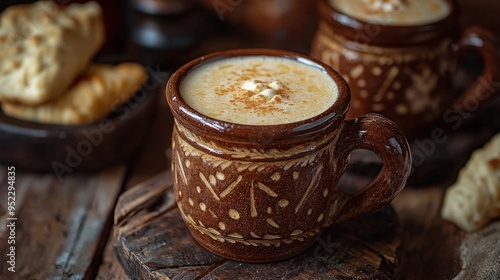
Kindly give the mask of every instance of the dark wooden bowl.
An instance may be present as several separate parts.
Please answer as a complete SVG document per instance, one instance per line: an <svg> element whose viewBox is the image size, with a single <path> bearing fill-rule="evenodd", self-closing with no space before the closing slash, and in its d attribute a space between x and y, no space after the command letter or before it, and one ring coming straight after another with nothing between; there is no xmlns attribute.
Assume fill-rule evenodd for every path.
<svg viewBox="0 0 500 280"><path fill-rule="evenodd" d="M26 121L8 117L0 109L0 163L29 171L52 171L59 177L75 171L96 171L109 167L125 160L135 150L139 147L149 131L157 109L158 91L163 86L159 85L154 91L141 89L128 102L116 107L110 115L94 123L85 125L52 125Z"/></svg>

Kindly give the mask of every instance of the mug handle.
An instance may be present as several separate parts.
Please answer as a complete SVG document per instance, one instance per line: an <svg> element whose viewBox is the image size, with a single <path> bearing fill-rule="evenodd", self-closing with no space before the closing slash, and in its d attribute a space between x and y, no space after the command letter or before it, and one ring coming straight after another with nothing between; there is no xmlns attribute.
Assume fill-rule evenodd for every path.
<svg viewBox="0 0 500 280"><path fill-rule="evenodd" d="M464 103L470 98L477 101L484 101L488 99L489 95L493 93L493 84L496 78L499 77L500 71L499 67L500 61L499 55L500 47L499 38L489 31L479 26L471 26L466 29L463 34L454 51L454 67L456 68L459 56L466 50L477 50L483 58L484 62L484 69L482 74L462 93L455 99L455 104L462 106L468 106Z"/></svg>
<svg viewBox="0 0 500 280"><path fill-rule="evenodd" d="M352 195L346 194L348 197L343 207L333 220L333 223L337 223L375 211L389 204L404 187L410 173L411 167L411 152L406 138L403 133L395 123L384 117L378 114L371 113L358 118L344 121L341 134L337 146L337 151L336 156L341 166L347 166L348 158L352 151L358 149L366 149L372 151L380 157L383 163L382 169L374 180L361 190Z"/></svg>

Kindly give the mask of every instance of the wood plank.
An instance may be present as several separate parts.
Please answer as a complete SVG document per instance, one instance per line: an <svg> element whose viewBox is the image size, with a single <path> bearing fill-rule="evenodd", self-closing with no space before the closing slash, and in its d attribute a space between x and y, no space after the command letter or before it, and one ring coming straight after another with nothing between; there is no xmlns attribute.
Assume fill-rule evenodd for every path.
<svg viewBox="0 0 500 280"><path fill-rule="evenodd" d="M114 250L114 236L111 234L108 239L106 245L103 255L103 261L99 268L98 273L96 277L97 280L126 280L130 279L126 274L123 268L117 259Z"/></svg>
<svg viewBox="0 0 500 280"><path fill-rule="evenodd" d="M251 264L226 260L204 249L192 238L176 207L170 172L161 174L142 184L130 189L121 195L115 211L115 222L116 250L118 259L122 264L125 272L133 279L274 279L313 279L335 278L342 279L390 279L394 277L397 266L397 249L400 243L398 235L398 222L395 212L389 207L370 215L328 229L317 240L313 247L298 256L285 260L271 263Z"/></svg>
<svg viewBox="0 0 500 280"><path fill-rule="evenodd" d="M170 156L170 150L171 136L173 124L173 118L168 108L164 95L164 91L166 83L166 73L161 73L161 77L165 77L165 80L160 83L156 90L160 91L157 116L153 125L151 133L146 140L140 153L135 160L134 164L129 168L129 175L125 185L125 189L132 187L145 181L157 174L169 168ZM114 238L112 233L108 238L103 258L103 262L100 267L97 277L99 279L115 279L119 280L128 278L116 258L114 251Z"/></svg>
<svg viewBox="0 0 500 280"><path fill-rule="evenodd" d="M113 233L108 236L105 249L103 255L103 261L99 268L99 270L96 279L105 280L123 280L130 279L116 257L114 246L115 240ZM152 199L154 205L154 196L161 196L161 190L158 190L154 184L148 184L148 182L144 182L137 187L132 190L138 194L145 192L150 194L145 196ZM130 204L134 208L126 207L118 207L115 209L122 209L120 213L115 213L115 223L119 223L119 221L127 217L137 207L144 203L147 205L149 200L143 200L138 203ZM157 175L155 180L151 180L154 182L171 181L171 173L164 172ZM127 205L129 201L122 199L117 202L117 205ZM147 191L152 188L156 188L156 191L150 192ZM131 227L131 224L127 225Z"/></svg>
<svg viewBox="0 0 500 280"><path fill-rule="evenodd" d="M36 174L16 172L16 242L16 273L9 272L6 265L1 266L2 275L8 275L9 279L34 279L59 278L63 279L92 277L96 272L96 263L103 247L102 236L109 229L107 225L117 197L121 190L125 173L125 167L121 166L100 173L90 174L75 174L69 175L59 182L53 174ZM7 230L2 222L6 220L6 192L1 192L0 197L1 204L0 217L2 224L0 231L0 251L7 252ZM1 182L0 189L5 190L7 186L5 177L6 167L0 165Z"/></svg>
<svg viewBox="0 0 500 280"><path fill-rule="evenodd" d="M460 271L461 267L461 263L458 255L458 249L463 236L463 232L453 225L442 220L440 216L440 210L445 189L444 185L425 188L407 188L394 200L393 205L400 218L402 231L401 234L402 241L401 252L402 258L398 274L398 279L412 280L413 279L450 279Z"/></svg>

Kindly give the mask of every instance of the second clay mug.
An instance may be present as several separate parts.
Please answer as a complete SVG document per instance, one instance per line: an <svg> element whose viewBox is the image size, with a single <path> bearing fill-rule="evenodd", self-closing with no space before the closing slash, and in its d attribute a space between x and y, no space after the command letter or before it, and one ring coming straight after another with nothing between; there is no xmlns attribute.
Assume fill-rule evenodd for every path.
<svg viewBox="0 0 500 280"><path fill-rule="evenodd" d="M415 137L418 132L439 118L447 118L445 111L449 108L456 110L471 108L482 102L491 95L493 81L499 77L498 38L491 33L477 26L468 28L461 35L458 30L459 10L458 2L450 0L400 1L402 9L407 5L408 14L404 14L404 10L385 11L377 14L373 11L364 15L360 12L369 7L365 0L320 0L318 7L320 15L319 28L312 43L311 56L321 60L331 66L343 76L350 85L353 95L348 118L353 118L371 112L382 114L396 122L409 137ZM460 54L468 50L476 50L482 55L485 66L483 72L472 85L461 93L457 93L452 84L457 72L457 65ZM438 13L434 7L441 3L443 11ZM415 12L423 14L410 14L412 7L418 8ZM433 9L436 14L432 15Z"/></svg>
<svg viewBox="0 0 500 280"><path fill-rule="evenodd" d="M410 169L411 158L407 141L404 135L393 122L377 114L370 114L354 120L345 120L350 101L349 87L343 78L327 65L300 54L278 50L262 49L226 51L207 55L187 63L172 75L166 87L166 97L175 120L172 141L172 165L177 204L192 236L205 248L221 256L234 260L250 262L267 262L291 257L309 248L326 227L375 211L389 204L405 185ZM384 164L378 176L367 186L354 193L343 192L337 184L347 166L349 154L356 149L367 149L376 153ZM293 83L299 84L305 96L320 98L310 94L320 92L318 78L322 78L335 88L336 94L327 102L323 102L324 110L306 106L311 110L320 110L311 116L289 122L279 120L285 115L295 117L301 109L297 108L287 113L285 108L273 108L272 101L280 105L292 103ZM257 114L248 120L254 124L223 120L227 117L237 119L254 108ZM234 94L222 108L217 98L207 103L206 96L224 98L224 94ZM219 117L228 111L226 106L236 106L240 101L244 106L235 111L237 115ZM211 113L201 113L192 107L208 109ZM268 124L269 119L278 119L277 123Z"/></svg>

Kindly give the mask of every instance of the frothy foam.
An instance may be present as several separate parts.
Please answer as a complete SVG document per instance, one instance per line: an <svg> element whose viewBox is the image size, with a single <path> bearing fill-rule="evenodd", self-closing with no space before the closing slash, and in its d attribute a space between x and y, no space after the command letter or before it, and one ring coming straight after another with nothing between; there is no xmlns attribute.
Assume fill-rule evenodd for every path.
<svg viewBox="0 0 500 280"><path fill-rule="evenodd" d="M200 113L219 120L240 124L253 125L271 125L291 123L307 119L320 114L333 105L338 95L338 88L334 80L322 69L287 58L264 56L242 56L244 57L226 58L206 63L192 70L182 81L180 87L181 96L188 105Z"/></svg>
<svg viewBox="0 0 500 280"><path fill-rule="evenodd" d="M382 25L407 26L414 26L423 25L440 21L450 14L451 10L447 0L329 0L331 6L343 13L365 22Z"/></svg>

